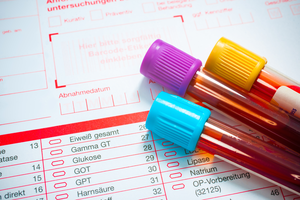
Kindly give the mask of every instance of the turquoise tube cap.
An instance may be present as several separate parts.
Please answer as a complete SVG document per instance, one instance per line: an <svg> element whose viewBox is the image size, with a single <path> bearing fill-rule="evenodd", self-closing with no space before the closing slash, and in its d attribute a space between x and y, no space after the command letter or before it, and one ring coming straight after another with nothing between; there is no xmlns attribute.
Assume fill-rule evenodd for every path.
<svg viewBox="0 0 300 200"><path fill-rule="evenodd" d="M204 125L210 116L211 112L207 109L182 98L178 96L172 95L161 91L153 103L148 115L146 122L146 128L150 130L154 133L186 149L191 151L195 150L197 144L204 127Z"/></svg>

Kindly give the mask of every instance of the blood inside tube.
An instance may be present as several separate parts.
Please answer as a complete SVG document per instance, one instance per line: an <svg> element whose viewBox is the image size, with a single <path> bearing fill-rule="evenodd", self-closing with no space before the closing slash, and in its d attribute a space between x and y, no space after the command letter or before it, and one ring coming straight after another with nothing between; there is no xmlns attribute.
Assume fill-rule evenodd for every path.
<svg viewBox="0 0 300 200"><path fill-rule="evenodd" d="M298 120L294 118L290 118L287 114L276 107L269 104L265 101L261 101L255 102L253 98L247 93L242 93L232 89L235 86L227 87L228 81L225 80L221 82L210 77L214 75L212 73L203 70L204 73L196 73L187 90L187 94L202 102L206 102L211 108L216 110L240 121L240 123L252 128L252 129L266 135L282 144L299 153L300 153L300 124Z"/></svg>
<svg viewBox="0 0 300 200"><path fill-rule="evenodd" d="M206 124L197 146L211 153L219 155L248 169L255 172L258 172L263 175L269 177L276 177L276 180L281 179L288 182L287 186L297 188L300 190L300 180L294 176L300 177L300 158L281 150L247 134L237 129L231 127L210 117Z"/></svg>
<svg viewBox="0 0 300 200"><path fill-rule="evenodd" d="M295 83L267 67L265 67L261 72L257 79L254 83L250 91L252 93L277 106L298 117L300 117L300 114L295 112L300 111L300 105L299 101L300 97L300 87Z"/></svg>

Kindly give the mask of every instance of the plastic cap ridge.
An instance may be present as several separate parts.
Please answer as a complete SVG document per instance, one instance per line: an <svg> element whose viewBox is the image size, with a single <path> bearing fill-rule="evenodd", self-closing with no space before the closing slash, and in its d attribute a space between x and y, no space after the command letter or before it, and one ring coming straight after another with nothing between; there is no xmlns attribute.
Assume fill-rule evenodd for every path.
<svg viewBox="0 0 300 200"><path fill-rule="evenodd" d="M171 45L159 39L151 45L146 54L141 64L140 73L152 80L183 97L187 88L195 73L199 70L202 65L201 61L191 56Z"/></svg>
<svg viewBox="0 0 300 200"><path fill-rule="evenodd" d="M211 113L210 110L193 103L178 96L169 94L161 91L153 103L148 115L146 122L146 128L150 130L155 134L172 142L190 151L195 150L197 144L200 136L203 130L205 122L207 121Z"/></svg>
<svg viewBox="0 0 300 200"><path fill-rule="evenodd" d="M261 71L264 67L267 61L265 58L258 55L229 40L223 37L216 43L205 65L204 69L209 71L249 91L259 75Z"/></svg>

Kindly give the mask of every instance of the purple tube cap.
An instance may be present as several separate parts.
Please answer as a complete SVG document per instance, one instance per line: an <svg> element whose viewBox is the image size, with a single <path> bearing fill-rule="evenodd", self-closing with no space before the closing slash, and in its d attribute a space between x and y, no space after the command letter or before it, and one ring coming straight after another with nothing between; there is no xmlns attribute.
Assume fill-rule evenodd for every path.
<svg viewBox="0 0 300 200"><path fill-rule="evenodd" d="M166 88L176 93L181 96L184 96L188 86L194 75L198 71L202 65L201 61L191 56L171 45L159 39L157 39L150 47L147 52L145 56L141 65L140 72L142 74L148 78L156 82Z"/></svg>

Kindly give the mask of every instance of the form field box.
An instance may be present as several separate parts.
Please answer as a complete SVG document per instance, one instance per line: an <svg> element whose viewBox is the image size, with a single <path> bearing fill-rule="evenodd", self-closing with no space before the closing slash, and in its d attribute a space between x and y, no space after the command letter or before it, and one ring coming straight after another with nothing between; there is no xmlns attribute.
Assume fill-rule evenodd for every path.
<svg viewBox="0 0 300 200"><path fill-rule="evenodd" d="M61 115L64 115L78 113L90 111L115 107L120 106L127 106L125 105L140 103L139 91L129 91L127 92L120 92L112 94L104 94L100 96L96 95L81 99L72 100L66 99L61 101L59 104L60 111Z"/></svg>
<svg viewBox="0 0 300 200"><path fill-rule="evenodd" d="M17 57L8 59L0 59L0 77L2 76L6 76L15 75L33 72L43 71L44 69L44 65L43 54L36 54L38 55L33 55Z"/></svg>
<svg viewBox="0 0 300 200"><path fill-rule="evenodd" d="M173 18L151 21L147 21L110 27L105 27L65 33L60 33L51 37L53 45L54 59L56 75L56 79L59 84L65 86L96 81L106 80L114 78L120 78L137 75L139 74L139 70L143 57L150 46L157 38L169 42L186 51L190 51L181 18ZM125 31L120 33L120 28Z"/></svg>
<svg viewBox="0 0 300 200"><path fill-rule="evenodd" d="M174 184L172 187L173 190L177 190L184 189L185 188L185 184L181 183L179 184Z"/></svg>
<svg viewBox="0 0 300 200"><path fill-rule="evenodd" d="M215 17L208 17L206 20L208 27L209 28L216 28L220 26L217 18Z"/></svg>
<svg viewBox="0 0 300 200"><path fill-rule="evenodd" d="M294 16L295 15L299 15L300 13L300 3L298 4L290 5L291 10Z"/></svg>
<svg viewBox="0 0 300 200"><path fill-rule="evenodd" d="M25 0L27 1L21 0L14 0L8 1L10 0L3 0L5 1L0 1L0 11L1 15L0 19L22 17L37 15L37 1L35 0ZM17 6L23 9L16 9L16 5Z"/></svg>
<svg viewBox="0 0 300 200"><path fill-rule="evenodd" d="M275 19L283 17L282 16L282 15L279 8L270 8L272 9L268 9L268 13L271 19Z"/></svg>
<svg viewBox="0 0 300 200"><path fill-rule="evenodd" d="M114 94L113 97L114 105L117 106L121 105L125 105L127 102L126 98L125 93L121 93L117 94Z"/></svg>
<svg viewBox="0 0 300 200"><path fill-rule="evenodd" d="M138 92L136 91L134 92L127 92L125 93L126 97L127 104L138 103L140 102L140 98Z"/></svg>
<svg viewBox="0 0 300 200"><path fill-rule="evenodd" d="M22 92L33 91L47 88L47 84L45 66L43 50L41 40L39 18L36 14L37 10L29 12L34 15L10 18L0 20L0 27L4 30L0 35L0 95L8 95ZM28 0L28 6L34 2L33 7L28 7L30 11L31 8L37 9L35 1ZM15 0L7 3L6 5L10 6L11 2L16 3L22 3L21 1ZM0 5L4 2L0 2Z"/></svg>
<svg viewBox="0 0 300 200"><path fill-rule="evenodd" d="M237 25L242 24L242 20L240 14L230 14L229 17L230 21L232 25Z"/></svg>
<svg viewBox="0 0 300 200"><path fill-rule="evenodd" d="M17 18L2 20L0 20L0 26L5 32L0 33L0 59L7 58L17 57L27 55L32 55L42 53L42 49L41 38L40 33L39 20L37 16L29 16L31 17ZM30 26L27 25L30 24Z"/></svg>
<svg viewBox="0 0 300 200"><path fill-rule="evenodd" d="M75 112L80 112L87 111L87 101L84 99L80 99L82 100L78 100L74 101L74 108Z"/></svg>
<svg viewBox="0 0 300 200"><path fill-rule="evenodd" d="M13 94L28 91L32 91L42 89L46 89L47 87L45 80L45 73L46 72L42 71L40 72L28 73L11 76L0 76L0 96L9 94Z"/></svg>
<svg viewBox="0 0 300 200"><path fill-rule="evenodd" d="M151 13L156 12L155 6L153 2L149 2L147 3L143 3L142 5L144 13Z"/></svg>
<svg viewBox="0 0 300 200"><path fill-rule="evenodd" d="M102 20L103 18L103 13L101 9L97 10L94 10L90 11L90 16L92 21L98 20Z"/></svg>
<svg viewBox="0 0 300 200"><path fill-rule="evenodd" d="M60 107L61 113L62 115L66 114L75 113L74 108L74 106L73 101L68 101L70 102L66 102L60 103Z"/></svg>
<svg viewBox="0 0 300 200"><path fill-rule="evenodd" d="M202 30L218 28L227 27L232 26L245 24L249 23L253 23L254 21L253 17L251 13L244 13L240 14L236 13L232 13L228 15L226 15L222 14L214 16L202 17L195 19L194 23L196 27L197 30Z"/></svg>
<svg viewBox="0 0 300 200"><path fill-rule="evenodd" d="M253 17L251 13L241 13L240 16L243 23L250 23L254 22L254 21Z"/></svg>
<svg viewBox="0 0 300 200"><path fill-rule="evenodd" d="M101 108L106 108L115 106L114 105L113 99L112 95L107 95L100 97Z"/></svg>
<svg viewBox="0 0 300 200"><path fill-rule="evenodd" d="M99 109L101 108L100 101L100 97L89 97L91 98L87 98L87 106L89 110Z"/></svg>
<svg viewBox="0 0 300 200"><path fill-rule="evenodd" d="M27 91L29 87L24 81L17 80L16 86L10 87L10 91L6 91L6 87L0 87L1 94L0 101L1 106L0 119L0 126L2 126L18 124L22 127L22 123L27 124L32 124L37 123L41 120L47 120L47 118L50 118L50 112L48 99L41 95L35 97L37 98L32 98L32 95L22 94L21 93L12 98L12 97L6 93L15 92L11 90L19 91L23 89ZM27 77L30 82L30 78L37 78L33 76ZM17 85L25 83L25 87L21 86ZM13 76L14 79L17 79L18 76ZM14 83L16 82L10 81ZM24 80L27 81L27 79ZM1 81L0 84L1 86ZM41 86L37 87L38 88ZM40 93L43 94L45 93Z"/></svg>
<svg viewBox="0 0 300 200"><path fill-rule="evenodd" d="M208 26L207 22L205 18L200 18L196 20L195 21L195 25L198 31L199 30L203 30L208 29Z"/></svg>
<svg viewBox="0 0 300 200"><path fill-rule="evenodd" d="M222 27L231 26L231 22L230 21L229 16L226 16L222 17L218 17L218 21L220 25L220 27Z"/></svg>
<svg viewBox="0 0 300 200"><path fill-rule="evenodd" d="M62 25L61 16L52 16L54 17L49 17L48 19L49 27L54 27L61 26Z"/></svg>

